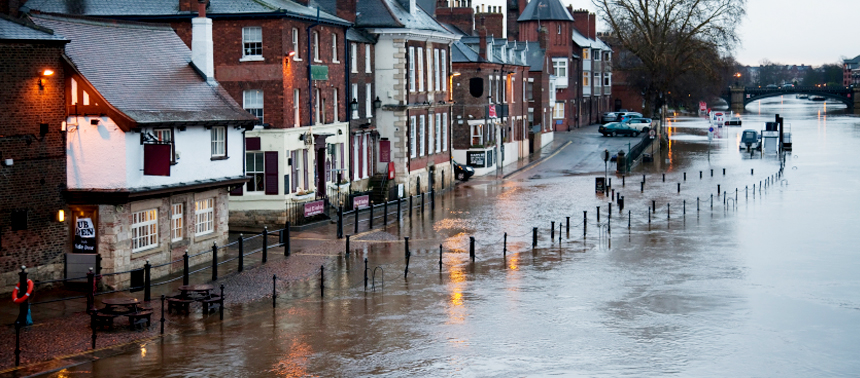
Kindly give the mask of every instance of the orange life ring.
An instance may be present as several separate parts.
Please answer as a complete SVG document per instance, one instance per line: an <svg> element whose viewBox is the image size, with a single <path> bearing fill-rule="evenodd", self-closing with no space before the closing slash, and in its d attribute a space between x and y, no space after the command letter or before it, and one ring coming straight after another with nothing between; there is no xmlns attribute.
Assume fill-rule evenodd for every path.
<svg viewBox="0 0 860 378"><path fill-rule="evenodd" d="M16 284L15 288L12 293L13 299L13 303L20 304L24 302L29 298L33 291L34 286L34 282L28 278L27 282L28 288L27 286L27 291L24 296L19 298L18 295L19 288L19 284Z"/></svg>

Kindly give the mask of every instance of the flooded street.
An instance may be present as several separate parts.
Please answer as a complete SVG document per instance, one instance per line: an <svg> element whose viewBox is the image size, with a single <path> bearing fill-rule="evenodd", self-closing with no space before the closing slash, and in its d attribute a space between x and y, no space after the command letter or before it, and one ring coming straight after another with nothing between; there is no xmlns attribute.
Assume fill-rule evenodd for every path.
<svg viewBox="0 0 860 378"><path fill-rule="evenodd" d="M860 212L860 161L850 153L860 145L860 117L843 116L844 105L791 99L749 104L741 127L726 127L709 143L705 118L676 118L669 123L670 144L663 156L636 167L624 180L610 172L614 189L626 198L623 213L614 202L610 219L607 196L594 194L594 178L605 173L600 150L618 151L639 138L603 138L595 130L563 138L573 141L553 157L502 182L476 179L438 197L434 208L359 239L348 257L335 257L335 271L326 272L325 297L321 299L314 279L280 298L276 310L269 300L227 309L224 321L203 318L195 328L129 347L121 354L50 374L54 377L118 376L131 377L215 377L500 376L770 376L789 377L856 376L860 370L860 240L854 221ZM781 166L776 154L739 152L741 130L760 130L779 113L793 135L793 151L785 159L785 176L761 187ZM363 286L365 256L374 279L376 288ZM412 254L406 279L403 236L408 236ZM469 236L476 237L476 261L469 259ZM532 227L539 227L538 247L532 248ZM503 233L507 232L507 254L503 254ZM550 240L550 222L555 222L554 240ZM583 211L588 221L583 238ZM444 252L440 271L439 244ZM728 196L717 195L717 184Z"/></svg>

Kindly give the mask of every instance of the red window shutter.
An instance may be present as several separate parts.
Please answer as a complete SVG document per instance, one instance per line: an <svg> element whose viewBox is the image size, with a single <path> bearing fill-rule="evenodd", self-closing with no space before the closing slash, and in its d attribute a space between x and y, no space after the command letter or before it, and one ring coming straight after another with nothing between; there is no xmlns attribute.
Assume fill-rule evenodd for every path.
<svg viewBox="0 0 860 378"><path fill-rule="evenodd" d="M364 166L363 161L364 163L364 147L365 149L364 143L363 143L365 139L363 135L360 136L356 135L359 140L359 178L361 178L365 177Z"/></svg>
<svg viewBox="0 0 860 378"><path fill-rule="evenodd" d="M243 189L245 185L246 184L243 184L238 186L229 193L232 196L242 196L243 194Z"/></svg>
<svg viewBox="0 0 860 378"><path fill-rule="evenodd" d="M264 157L265 161L264 164L265 168L264 172L265 176L265 194L278 194L279 183L278 176L278 152L274 151L266 151Z"/></svg>
<svg viewBox="0 0 860 378"><path fill-rule="evenodd" d="M249 151L259 151L261 148L261 142L259 137L251 137L245 139L246 146L246 150Z"/></svg>
<svg viewBox="0 0 860 378"><path fill-rule="evenodd" d="M291 151L291 193L296 192L298 184L298 156L297 151Z"/></svg>
<svg viewBox="0 0 860 378"><path fill-rule="evenodd" d="M171 150L171 145L167 144L144 144L144 175L170 176Z"/></svg>

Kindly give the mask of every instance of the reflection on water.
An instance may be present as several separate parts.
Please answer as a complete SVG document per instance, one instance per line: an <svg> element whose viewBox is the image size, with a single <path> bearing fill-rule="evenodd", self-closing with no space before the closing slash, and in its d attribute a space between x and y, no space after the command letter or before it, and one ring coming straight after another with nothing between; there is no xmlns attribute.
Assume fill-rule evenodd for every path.
<svg viewBox="0 0 860 378"><path fill-rule="evenodd" d="M464 185L445 195L444 207L437 206L433 224L423 226L418 215L399 231L415 240L408 281L404 279L401 245L376 244L366 252L372 266L384 266L385 286L374 291L333 289L328 297L283 302L274 311L268 302L229 310L224 322L204 320L205 327L158 340L121 355L58 372L54 376L196 376L609 376L854 376L860 369L860 255L860 234L855 231L860 201L860 163L845 156L860 142L860 119L838 115L837 105L773 98L748 107L756 112L743 116L744 127L724 127L719 137L709 144L705 119L678 118L670 123L670 151L652 164L640 165L627 179L631 186L617 184L613 187L625 196L625 213L613 206L611 245L599 241L594 207L607 211L608 198L594 193L594 175L548 175L539 165L529 173L535 178L499 184ZM762 128L777 112L792 125L794 151L786 159L788 185L758 185L779 169L780 160L775 154L739 152L739 131ZM571 231L561 242L549 240L549 221L560 222L571 215ZM717 197L713 212L706 201L719 184L724 191L738 190L737 204ZM475 264L468 257L469 235L478 239ZM361 269L331 273L349 275L342 282L361 280ZM539 227L539 248L531 248L531 227ZM502 256L501 233L508 232L507 256ZM443 270L439 271L437 246L444 244ZM647 175L645 192L640 194L638 176ZM562 161L577 151L572 148L553 158ZM582 213L588 218L587 236L583 238ZM655 214L646 212L652 201L658 206ZM831 138L826 146L823 142L829 125ZM697 197L704 200L697 212Z"/></svg>

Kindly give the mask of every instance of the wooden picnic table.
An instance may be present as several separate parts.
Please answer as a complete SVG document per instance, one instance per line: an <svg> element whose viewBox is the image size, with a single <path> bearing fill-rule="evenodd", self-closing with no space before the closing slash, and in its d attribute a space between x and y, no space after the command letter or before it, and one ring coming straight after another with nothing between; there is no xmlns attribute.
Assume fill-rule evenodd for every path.
<svg viewBox="0 0 860 378"><path fill-rule="evenodd" d="M105 307L95 315L98 323L112 329L113 323L113 318L120 316L124 316L128 317L130 326L135 327L141 325L151 325L151 320L152 310L141 308L139 299L134 298L109 298L101 300Z"/></svg>
<svg viewBox="0 0 860 378"><path fill-rule="evenodd" d="M181 292L180 297L186 299L204 300L209 298L211 295L211 291L214 290L214 286L210 284L199 284L195 285L184 285L179 287L178 290Z"/></svg>
<svg viewBox="0 0 860 378"><path fill-rule="evenodd" d="M135 313L140 310L139 306L140 302L137 298L127 298L121 297L119 298L111 298L103 299L102 302L105 305L104 312L120 315L124 315L130 313Z"/></svg>

